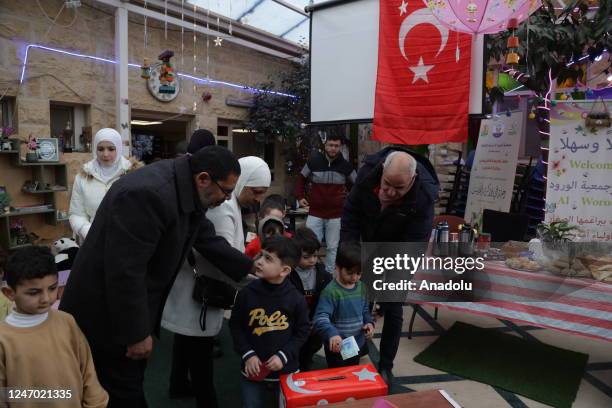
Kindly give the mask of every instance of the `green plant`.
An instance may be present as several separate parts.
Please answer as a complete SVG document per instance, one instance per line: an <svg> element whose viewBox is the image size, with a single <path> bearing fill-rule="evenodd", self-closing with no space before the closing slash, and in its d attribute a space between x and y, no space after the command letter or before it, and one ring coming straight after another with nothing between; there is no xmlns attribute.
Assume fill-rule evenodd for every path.
<svg viewBox="0 0 612 408"><path fill-rule="evenodd" d="M280 72L275 79L257 86L265 91L256 93L253 99L253 105L249 110L249 116L246 127L257 132L256 139L258 143L263 144L273 143L277 141L282 143L282 153L285 159L287 173L292 174L295 168L299 171L301 163L311 145L310 133L304 125L308 120L310 107L309 102L309 75L310 71L308 57L304 55L298 62L293 62L290 69ZM281 92L295 96L290 97L277 94L271 91Z"/></svg>
<svg viewBox="0 0 612 408"><path fill-rule="evenodd" d="M554 221L556 222L547 223L543 222L538 225L537 230L541 240L545 242L570 242L575 236L577 231L579 231L579 227L575 225L571 225L566 221Z"/></svg>
<svg viewBox="0 0 612 408"><path fill-rule="evenodd" d="M11 198L8 192L4 191L0 191L0 212L1 214L4 210L4 208L9 206L11 201Z"/></svg>
<svg viewBox="0 0 612 408"><path fill-rule="evenodd" d="M577 61L585 55L592 61L598 56L603 54L603 49L612 50L612 0L599 0L599 7L596 11L590 10L588 0L575 0L568 2L564 10L555 10L553 0L542 0L543 6L519 26L516 34L520 40L519 53L521 57L521 65L516 69L527 74L518 81L541 96L548 91L550 85L549 72L552 79L561 82L568 78L577 79L581 74L579 64L567 65ZM510 33L506 32L488 36L486 49L488 57L498 61L503 59L507 51L506 43ZM494 87L488 94L492 100L503 98L503 93ZM608 53L608 69L612 59ZM597 69L603 72L606 66ZM591 77L600 72L590 73Z"/></svg>

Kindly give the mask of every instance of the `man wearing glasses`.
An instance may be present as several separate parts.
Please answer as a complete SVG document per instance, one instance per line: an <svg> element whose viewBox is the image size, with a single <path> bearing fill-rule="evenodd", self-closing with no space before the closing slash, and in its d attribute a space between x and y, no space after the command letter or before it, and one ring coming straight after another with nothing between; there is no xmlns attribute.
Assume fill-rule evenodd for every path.
<svg viewBox="0 0 612 408"><path fill-rule="evenodd" d="M439 181L432 165L427 158L409 150L392 145L366 158L358 174L357 179L345 203L341 223L341 241L384 242L427 242L431 233L434 214L434 202L437 198L439 187ZM384 380L390 385L393 363L399 344L403 320L403 302L379 303L380 309L378 313L385 316L380 345L380 359L379 370Z"/></svg>
<svg viewBox="0 0 612 408"><path fill-rule="evenodd" d="M229 245L225 239L216 235L213 224L204 216L207 209L218 206L231 196L241 171L238 159L224 147L210 146L176 159L157 162L124 176L111 187L100 206L88 235L76 258L59 308L72 314L90 344L99 381L109 394L109 407L146 407L143 384L146 361L152 351L152 334L158 333L164 304L179 269L192 246L221 271L236 281L240 280L252 270L252 260Z"/></svg>

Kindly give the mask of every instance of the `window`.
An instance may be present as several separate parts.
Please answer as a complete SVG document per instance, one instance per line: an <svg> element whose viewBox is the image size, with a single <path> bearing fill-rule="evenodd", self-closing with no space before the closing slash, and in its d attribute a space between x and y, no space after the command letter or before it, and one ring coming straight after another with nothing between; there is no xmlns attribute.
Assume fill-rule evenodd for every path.
<svg viewBox="0 0 612 408"><path fill-rule="evenodd" d="M57 102L52 102L50 106L50 125L51 137L59 139L59 145L61 150L66 153L77 151L88 151L88 145L92 142L87 138L88 118L88 107L84 105L74 105Z"/></svg>
<svg viewBox="0 0 612 408"><path fill-rule="evenodd" d="M9 127L14 128L17 126L14 122L14 98L4 98L0 99L0 128Z"/></svg>

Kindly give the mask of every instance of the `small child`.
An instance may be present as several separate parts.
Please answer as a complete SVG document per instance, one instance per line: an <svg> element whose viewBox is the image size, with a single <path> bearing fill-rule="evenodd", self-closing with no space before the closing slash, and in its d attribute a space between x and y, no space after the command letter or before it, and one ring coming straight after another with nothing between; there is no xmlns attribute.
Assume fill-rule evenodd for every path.
<svg viewBox="0 0 612 408"><path fill-rule="evenodd" d="M19 250L9 257L5 270L7 287L3 287L2 292L16 304L4 322L0 322L0 386L15 390L40 389L48 390L52 394L43 396L45 407L106 407L109 399L107 394L98 381L88 343L72 316L64 312L50 309L57 298L58 284L58 275L54 258L49 249L45 247L33 246Z"/></svg>
<svg viewBox="0 0 612 408"><path fill-rule="evenodd" d="M261 278L252 282L239 292L231 315L230 326L235 349L242 358L243 376L241 383L243 403L244 407L264 407L271 391L278 402L279 384L279 374L295 373L299 368L298 359L300 349L308 337L310 326L307 307L304 298L286 278L299 260L300 253L293 240L282 236L274 236L264 241L261 253L255 262L256 275Z"/></svg>
<svg viewBox="0 0 612 408"><path fill-rule="evenodd" d="M275 194L267 196L263 201L259 213L260 219L257 224L258 235L247 244L245 250L246 255L253 258L259 254L261 250L261 242L267 238L274 235L283 235L291 238L291 234L286 232L286 227L283 221L286 214L284 200L281 195Z"/></svg>
<svg viewBox="0 0 612 408"><path fill-rule="evenodd" d="M357 365L361 357L367 354L367 347L366 338L371 340L374 330L374 324L366 297L366 290L364 284L360 281L361 273L361 253L359 244L355 242L344 242L339 247L336 259L336 267L335 278L321 293L314 317L314 324L315 330L323 340L327 363L330 368ZM354 336L361 353L344 361L340 353L343 339L351 337Z"/></svg>
<svg viewBox="0 0 612 408"><path fill-rule="evenodd" d="M298 264L292 271L289 277L290 280L304 297L309 308L309 316L312 321L320 295L323 290L331 280L331 275L327 272L323 263L319 261L318 254L321 245L316 235L311 229L305 227L297 230L293 239L301 252L301 257ZM300 371L307 371L311 369L313 355L321 348L322 344L321 338L318 334L311 330L310 336L300 351Z"/></svg>

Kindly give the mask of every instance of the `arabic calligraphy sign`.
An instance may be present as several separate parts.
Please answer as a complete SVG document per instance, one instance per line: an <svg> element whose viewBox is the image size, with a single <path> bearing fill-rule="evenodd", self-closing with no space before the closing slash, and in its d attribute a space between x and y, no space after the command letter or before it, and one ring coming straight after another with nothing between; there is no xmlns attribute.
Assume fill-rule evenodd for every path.
<svg viewBox="0 0 612 408"><path fill-rule="evenodd" d="M481 121L479 137L471 173L465 215L466 222L477 223L481 226L482 210L487 209L508 212L510 208L516 169L518 153L523 125L523 113L517 111L509 117L505 115Z"/></svg>
<svg viewBox="0 0 612 408"><path fill-rule="evenodd" d="M588 241L612 241L612 128L596 128L594 132L585 127L584 118L591 111L592 101L584 102L571 101L557 104L551 111L551 130L546 201L546 221L565 220L581 228L580 237Z"/></svg>

